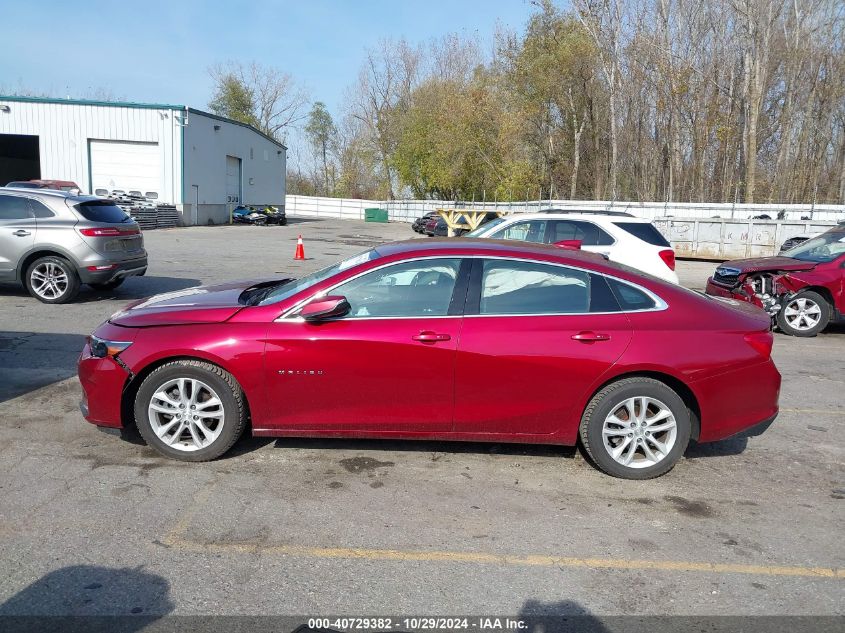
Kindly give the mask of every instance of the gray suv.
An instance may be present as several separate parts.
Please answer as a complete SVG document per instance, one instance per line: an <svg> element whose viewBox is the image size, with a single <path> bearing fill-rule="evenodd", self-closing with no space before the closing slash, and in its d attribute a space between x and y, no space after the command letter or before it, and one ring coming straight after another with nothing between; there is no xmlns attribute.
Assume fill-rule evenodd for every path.
<svg viewBox="0 0 845 633"><path fill-rule="evenodd" d="M138 224L110 200L96 197L72 195L68 192L53 190L0 187L0 281L15 281L23 284L32 296L45 303L67 303L76 296L83 282L99 290L111 290L121 284L127 277L146 274L147 256Z"/></svg>

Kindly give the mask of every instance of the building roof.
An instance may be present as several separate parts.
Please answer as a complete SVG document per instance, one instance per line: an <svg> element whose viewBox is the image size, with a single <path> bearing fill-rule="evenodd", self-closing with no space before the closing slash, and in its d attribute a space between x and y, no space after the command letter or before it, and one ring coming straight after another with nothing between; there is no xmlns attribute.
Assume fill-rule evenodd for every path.
<svg viewBox="0 0 845 633"><path fill-rule="evenodd" d="M232 119L183 105L130 102L92 100L82 99L43 97L0 95L0 102L4 101L28 103L38 103L64 105L73 105L103 107L120 107L138 109L153 109L160 110L164 109L184 111L205 116L249 129L282 148L287 150L287 146L251 125Z"/></svg>

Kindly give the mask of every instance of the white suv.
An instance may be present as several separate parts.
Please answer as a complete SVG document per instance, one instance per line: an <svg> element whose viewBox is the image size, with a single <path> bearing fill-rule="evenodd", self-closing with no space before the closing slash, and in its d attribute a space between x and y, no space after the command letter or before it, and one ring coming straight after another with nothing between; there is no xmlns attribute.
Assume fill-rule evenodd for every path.
<svg viewBox="0 0 845 633"><path fill-rule="evenodd" d="M522 213L496 218L464 236L469 237L497 239L508 239L553 244L568 241L579 241L582 250L599 253L606 256L612 261L627 265L676 284L678 279L675 269L675 254L670 244L660 232L647 220L624 213L590 213L548 211L528 214Z"/></svg>

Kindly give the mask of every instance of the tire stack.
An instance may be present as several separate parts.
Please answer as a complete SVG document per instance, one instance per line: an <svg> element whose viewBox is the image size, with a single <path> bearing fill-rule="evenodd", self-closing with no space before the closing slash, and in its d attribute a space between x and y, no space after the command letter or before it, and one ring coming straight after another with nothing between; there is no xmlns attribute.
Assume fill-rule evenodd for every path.
<svg viewBox="0 0 845 633"><path fill-rule="evenodd" d="M124 209L138 224L140 229L143 231L150 230L157 228L157 211L155 207L132 207L128 210Z"/></svg>
<svg viewBox="0 0 845 633"><path fill-rule="evenodd" d="M175 205L159 205L155 208L156 218L154 228L175 228L178 224L179 215Z"/></svg>

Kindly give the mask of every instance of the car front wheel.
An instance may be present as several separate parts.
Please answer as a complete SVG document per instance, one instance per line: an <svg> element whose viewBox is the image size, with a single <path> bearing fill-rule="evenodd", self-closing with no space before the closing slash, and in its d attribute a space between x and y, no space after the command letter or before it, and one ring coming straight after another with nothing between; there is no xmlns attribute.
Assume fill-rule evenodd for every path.
<svg viewBox="0 0 845 633"><path fill-rule="evenodd" d="M784 302L782 309L778 312L777 319L778 327L786 334L801 337L813 337L827 326L830 316L830 306L823 296L813 291L801 291Z"/></svg>
<svg viewBox="0 0 845 633"><path fill-rule="evenodd" d="M51 304L59 304L68 302L74 299L79 292L80 284L79 276L73 266L65 259L55 256L47 256L36 260L29 267L26 272L25 282L28 292L41 302Z"/></svg>
<svg viewBox="0 0 845 633"><path fill-rule="evenodd" d="M150 446L165 456L183 461L197 462L215 459L229 450L242 434L246 424L247 414L244 394L233 376L221 368L206 362L181 360L168 363L156 369L143 381L136 395L134 410L138 431Z"/></svg>
<svg viewBox="0 0 845 633"><path fill-rule="evenodd" d="M684 453L689 442L691 431L690 415L687 406L676 392L660 381L643 377L632 377L609 384L596 394L586 408L582 418L580 434L584 449L598 468L612 476L629 479L650 479L664 474L672 468Z"/></svg>

